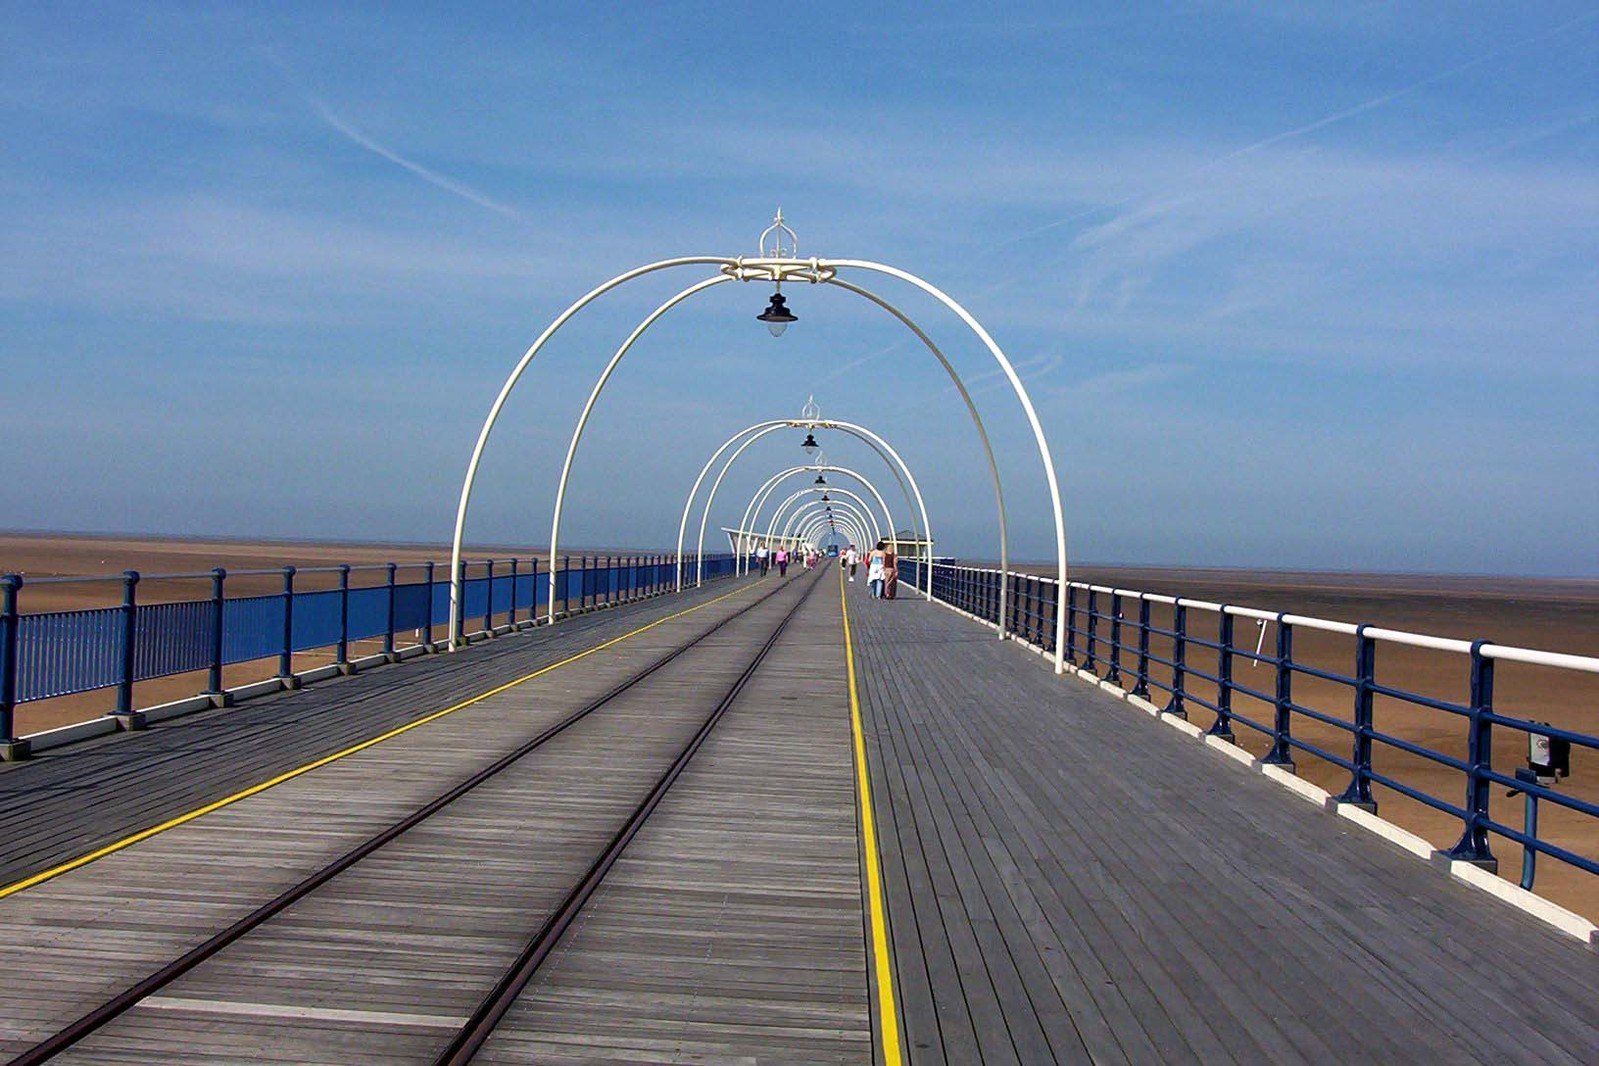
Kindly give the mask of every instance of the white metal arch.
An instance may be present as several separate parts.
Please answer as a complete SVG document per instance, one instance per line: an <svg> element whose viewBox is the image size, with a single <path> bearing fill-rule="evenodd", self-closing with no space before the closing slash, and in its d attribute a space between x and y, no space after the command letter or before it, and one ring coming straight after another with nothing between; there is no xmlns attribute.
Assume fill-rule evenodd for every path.
<svg viewBox="0 0 1599 1066"><path fill-rule="evenodd" d="M777 515L773 515L768 524L767 540L787 540L793 533L793 522L785 523L782 532L777 531ZM801 498L807 493L806 489L800 489L784 501L784 510L800 502L802 507L796 507L787 517L791 519L807 510L804 504L812 501L806 500L801 504ZM862 510L865 520L878 535L883 535L883 527L878 522L878 516L862 508L851 508L851 510ZM843 508L844 500L839 500L839 507ZM828 499L828 506L834 500ZM819 504L823 500L814 500Z"/></svg>
<svg viewBox="0 0 1599 1066"><path fill-rule="evenodd" d="M716 285L733 280L729 275L718 274L681 290L664 302L640 322L613 355L592 388L580 414L569 443L557 488L551 528L549 556L552 561L549 578L550 618L554 618L555 581L553 560L559 557L558 548L566 489L582 434L602 391L626 354L643 333L670 309L687 298Z"/></svg>
<svg viewBox="0 0 1599 1066"><path fill-rule="evenodd" d="M1000 572L1008 574L1008 520L1000 474L993 448L982 419L965 384L942 351L917 323L891 302L874 292L835 276L829 283L865 298L890 313L918 337L942 366L962 399L977 432L988 464L995 495L1000 547ZM1000 640L1006 639L1005 623L1008 595L1007 582L1001 580L996 615L1001 621L997 631ZM932 565L929 557L927 571L927 582L930 588ZM931 557L931 544L927 550Z"/></svg>
<svg viewBox="0 0 1599 1066"><path fill-rule="evenodd" d="M825 520L832 518L847 522L854 529L859 531L864 537L869 531L864 519L853 506L841 506L830 515L824 512L819 504L812 503L806 505L807 509L801 512L800 517L808 521Z"/></svg>
<svg viewBox="0 0 1599 1066"><path fill-rule="evenodd" d="M793 513L789 514L782 530L782 535L786 537L791 533L796 520L819 508L825 509L836 504L842 513L854 514L861 518L863 527L871 530L878 539L883 539L882 531L875 517L866 507L864 500L858 504L848 500L834 500L824 501L817 499L802 501ZM773 516L774 528L778 516ZM800 490L802 495L811 490Z"/></svg>
<svg viewBox="0 0 1599 1066"><path fill-rule="evenodd" d="M662 260L629 270L598 286L568 307L542 332L517 363L490 408L473 449L459 499L452 542L449 638L452 646L457 645L464 586L460 564L466 516L475 479L487 441L509 395L529 365L549 339L581 309L611 289L653 272L688 265L711 265L740 281L801 281L813 284L832 283L839 269L870 271L899 279L933 297L958 316L977 337L1000 366L1022 406L1034 435L1050 492L1056 536L1058 582L1062 597L1068 581L1065 527L1060 491L1051 452L1031 400L1007 356L983 327L961 304L932 284L911 273L870 260L773 257L686 256ZM1065 610L1057 610L1055 659L1057 672L1063 671Z"/></svg>
<svg viewBox="0 0 1599 1066"><path fill-rule="evenodd" d="M712 456L697 478L686 503L677 552L682 555L682 535L692 504L705 475L716 460L732 443L747 433L751 434L729 457L709 490L701 520L698 541L697 556L703 558L704 537L714 499L722 481L743 451L762 437L783 428L824 428L841 430L855 436L873 447L899 478L903 472L902 489L908 484L907 500L914 496L915 507L921 517L921 536L927 546L930 565L932 533L924 501L914 476L901 456L880 436L863 426L843 421L817 418L797 420L776 420L747 427L731 438ZM927 586L923 594L931 599L931 569L929 564ZM703 582L702 566L696 569L696 583Z"/></svg>
<svg viewBox="0 0 1599 1066"><path fill-rule="evenodd" d="M819 515L808 521L807 529L814 538L816 530L825 525L829 526L854 542L864 542L864 530L860 529L856 521L846 516L841 514L832 516Z"/></svg>
<svg viewBox="0 0 1599 1066"><path fill-rule="evenodd" d="M682 555L682 536L688 515L704 475L722 452L745 433L751 434L729 457L713 483L702 516L696 554L697 560L703 557L704 536L712 503L722 480L741 454L750 446L763 437L784 428L835 428L853 435L873 448L889 467L899 484L908 504L921 511L925 529L926 513L917 484L904 462L882 438L860 425L819 419L781 420L755 424L741 431L715 452L697 479L685 504L684 523L681 527L677 554ZM696 563L696 583L702 582L702 564Z"/></svg>
<svg viewBox="0 0 1599 1066"><path fill-rule="evenodd" d="M797 473L813 470L819 473L832 472L844 473L853 478L868 489L877 500L891 529L895 527L890 510L882 496L873 483L857 471L847 468L825 464L816 464L790 467L773 475L752 496L741 519L741 526L745 528L757 528L760 512L770 494L781 481Z"/></svg>
<svg viewBox="0 0 1599 1066"><path fill-rule="evenodd" d="M825 538L836 535L849 542L854 540L856 536L853 525L846 522L831 523L825 519L818 519L810 527L809 536L819 548Z"/></svg>
<svg viewBox="0 0 1599 1066"><path fill-rule="evenodd" d="M829 495L827 500L817 499L816 503L829 504L834 501L828 491L854 502L865 515L878 539L883 539L882 527L864 499L849 489L834 486L820 487L812 486L799 490L785 500L772 514L768 528L775 533L786 512L788 520L783 522L782 535L787 537L792 531L793 519L803 511L803 507L796 507L794 512L788 514L788 508L802 502L807 504L811 502L801 499L807 495Z"/></svg>
<svg viewBox="0 0 1599 1066"><path fill-rule="evenodd" d="M781 481L798 473L813 471L820 473L835 472L847 475L866 487L876 500L891 531L897 529L886 501L874 484L860 472L846 467L828 464L797 465L775 474L764 483L751 498L740 521L740 529L757 529L759 515L771 493Z"/></svg>
<svg viewBox="0 0 1599 1066"><path fill-rule="evenodd" d="M745 261L738 260L738 269L731 270L724 263L719 274L690 286L670 298L642 321L613 355L592 390L575 425L563 465L552 516L550 559L558 557L558 542L566 488L577 449L590 416L607 382L636 340L667 311L690 296L730 279L750 280L741 273ZM805 279L814 283L822 279L863 297L890 312L922 341L946 372L962 397L979 435L990 470L995 490L1000 538L1001 572L1008 572L1008 527L999 472L986 429L966 387L949 360L919 325L895 305L878 294L832 275L819 278L816 260L811 262L811 272ZM931 598L932 566L930 531L923 529L928 544L924 591ZM554 609L556 576L552 565L549 576L550 622L555 621ZM1003 620L1007 591L1001 582L999 616ZM703 581L703 567L696 563L696 583ZM703 556L703 521L698 555ZM681 589L681 567L679 563L677 587ZM680 529L678 558L682 551L682 534ZM1000 639L1005 637L1003 624L999 628ZM774 272L773 280L780 280L781 272Z"/></svg>

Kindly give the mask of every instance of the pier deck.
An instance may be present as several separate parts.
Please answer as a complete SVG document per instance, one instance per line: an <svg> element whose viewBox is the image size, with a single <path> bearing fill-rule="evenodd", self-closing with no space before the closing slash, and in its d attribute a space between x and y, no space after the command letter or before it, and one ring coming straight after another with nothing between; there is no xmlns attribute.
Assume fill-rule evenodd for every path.
<svg viewBox="0 0 1599 1066"><path fill-rule="evenodd" d="M1343 819L1285 795L1280 787L1088 685L1055 675L1049 661L948 609L903 595L894 601L861 601L852 609L889 892L897 978L909 1047L918 1062L1265 1062L1400 1061L1592 1062L1599 1051L1599 953L1476 890L1463 886Z"/></svg>
<svg viewBox="0 0 1599 1066"><path fill-rule="evenodd" d="M371 739L387 738L0 898L8 973L24 977L0 984L0 1061L18 1054L228 929L243 930L64 1047L54 1061L435 1061L495 1003L477 1060L881 1062L897 1043L911 1062L1592 1061L1599 1046L1599 954L1254 776L955 613L912 597L872 602L829 567L821 574L706 586L154 729L69 748L0 771L0 889ZM251 913L469 778L473 787L258 922ZM872 802L858 791L843 625L847 608ZM893 948L884 971L874 964L872 930L880 919ZM881 859L882 904L875 905L873 860Z"/></svg>

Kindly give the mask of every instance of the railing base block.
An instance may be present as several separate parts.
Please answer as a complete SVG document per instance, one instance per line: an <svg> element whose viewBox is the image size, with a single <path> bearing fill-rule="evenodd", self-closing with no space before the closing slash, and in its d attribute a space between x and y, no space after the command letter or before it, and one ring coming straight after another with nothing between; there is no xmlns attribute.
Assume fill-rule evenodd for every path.
<svg viewBox="0 0 1599 1066"><path fill-rule="evenodd" d="M137 731L144 730L147 726L145 715L140 711L126 712L113 715L120 729L124 731Z"/></svg>
<svg viewBox="0 0 1599 1066"><path fill-rule="evenodd" d="M219 709L232 706L234 702L232 695L225 691L201 693L210 700L213 709Z"/></svg>
<svg viewBox="0 0 1599 1066"><path fill-rule="evenodd" d="M1490 856L1486 857L1462 855L1445 852L1440 852L1439 855L1450 863L1461 863L1476 867L1492 874L1498 874L1499 864L1497 859Z"/></svg>
<svg viewBox="0 0 1599 1066"><path fill-rule="evenodd" d="M1262 765L1273 766L1288 773L1297 774L1297 770L1296 763L1290 759L1277 759L1267 756L1261 760Z"/></svg>
<svg viewBox="0 0 1599 1066"><path fill-rule="evenodd" d="M339 674L346 676L357 674L360 669L352 662L337 663Z"/></svg>
<svg viewBox="0 0 1599 1066"><path fill-rule="evenodd" d="M296 690L303 686L300 678L292 675L288 676L279 676L277 679L284 690Z"/></svg>
<svg viewBox="0 0 1599 1066"><path fill-rule="evenodd" d="M31 757L31 745L26 739L17 739L12 741L0 742L0 762L16 762L25 760Z"/></svg>
<svg viewBox="0 0 1599 1066"><path fill-rule="evenodd" d="M1371 814L1377 814L1378 804L1374 801L1354 800L1338 798L1333 801L1335 807L1350 807L1361 810Z"/></svg>

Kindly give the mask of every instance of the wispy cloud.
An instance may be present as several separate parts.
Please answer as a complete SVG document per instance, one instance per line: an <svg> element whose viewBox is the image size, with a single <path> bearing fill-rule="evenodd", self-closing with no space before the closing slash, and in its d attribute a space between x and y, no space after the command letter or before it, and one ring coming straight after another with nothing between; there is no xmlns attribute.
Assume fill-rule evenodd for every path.
<svg viewBox="0 0 1599 1066"><path fill-rule="evenodd" d="M511 217L522 217L519 211L472 188L405 157L367 135L346 121L318 98L308 95L308 100L327 125L354 143L401 167L434 186L487 209Z"/></svg>
<svg viewBox="0 0 1599 1066"><path fill-rule="evenodd" d="M328 103L308 88L294 70L271 49L262 47L261 52L278 70L326 125L354 144L402 168L435 187L484 208L509 217L520 218L521 214L517 209L403 155L372 137L338 114Z"/></svg>
<svg viewBox="0 0 1599 1066"><path fill-rule="evenodd" d="M1235 160L1382 108L1394 102L1524 48L1557 36L1584 23L1599 19L1599 11L1591 11L1567 20L1543 32L1523 38L1437 72L1431 75L1303 124L1284 130L1225 153L1186 173L1181 181L1154 193L1131 195L1110 203L1094 206L1027 231L996 246L1003 247L1022 242L1079 221L1125 207L1138 201L1165 199L1169 205L1180 201L1183 189L1195 180Z"/></svg>

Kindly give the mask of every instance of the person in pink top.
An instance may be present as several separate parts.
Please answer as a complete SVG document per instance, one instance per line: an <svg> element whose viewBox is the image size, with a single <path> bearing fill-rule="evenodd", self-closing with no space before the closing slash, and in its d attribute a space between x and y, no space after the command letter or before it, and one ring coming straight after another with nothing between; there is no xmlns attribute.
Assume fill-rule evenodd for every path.
<svg viewBox="0 0 1599 1066"><path fill-rule="evenodd" d="M778 568L780 577L786 576L786 570L789 560L789 553L786 547L780 546L776 551L774 560Z"/></svg>

